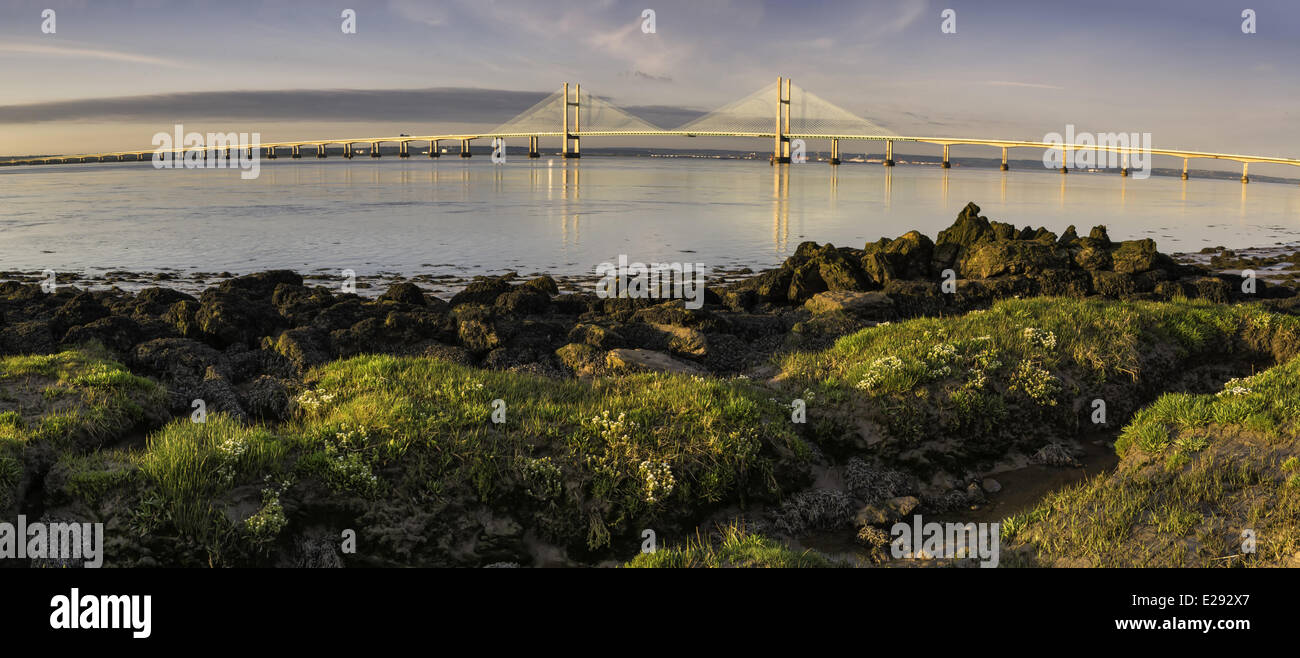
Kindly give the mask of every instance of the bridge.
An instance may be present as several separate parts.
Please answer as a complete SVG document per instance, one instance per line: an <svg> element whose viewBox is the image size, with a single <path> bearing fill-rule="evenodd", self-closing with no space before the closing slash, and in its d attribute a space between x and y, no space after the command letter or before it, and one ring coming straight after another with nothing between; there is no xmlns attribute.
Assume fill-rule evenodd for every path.
<svg viewBox="0 0 1300 658"><path fill-rule="evenodd" d="M1135 153L1183 158L1182 179L1188 179L1188 161L1196 158L1234 161L1242 164L1241 183L1249 183L1248 167L1252 163L1282 164L1300 167L1300 159L1278 157L1157 148L1118 143L1092 144L975 138L914 136L898 135L796 86L787 78L778 78L776 83L674 129L665 130L630 114L601 97L581 93L581 86L564 83L561 89L490 132L466 134L408 135L283 141L241 145L223 144L21 158L0 162L1 166L137 161L182 157L231 160L232 149L245 149L250 160L257 149L265 159L277 159L279 151L288 150L291 158L300 158L314 148L316 158L326 158L328 146L342 147L344 158L354 158L360 145L368 145L369 157L381 157L381 145L397 145L399 158L410 157L412 144L426 144L429 158L441 157L440 143L459 143L459 157L470 157L473 140L528 139L528 158L540 157L540 138L562 138L561 157L580 158L583 137L721 137L773 139L772 163L800 162L800 148L810 140L830 142L830 165L840 165L840 142L884 142L884 166L894 166L893 149L895 142L932 144L942 146L942 168L950 168L950 148L957 145L1001 148L1001 170L1009 171L1008 150L1022 148L1060 151L1061 174L1068 172L1066 153L1080 151L1117 154L1122 160L1120 174L1129 175L1129 157Z"/></svg>

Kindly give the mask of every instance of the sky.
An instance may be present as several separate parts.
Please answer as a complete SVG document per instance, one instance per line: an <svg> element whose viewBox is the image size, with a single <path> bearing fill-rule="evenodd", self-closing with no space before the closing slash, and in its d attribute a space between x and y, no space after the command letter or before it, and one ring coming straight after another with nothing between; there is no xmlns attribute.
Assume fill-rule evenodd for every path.
<svg viewBox="0 0 1300 658"><path fill-rule="evenodd" d="M151 137L180 123L188 130L260 132L264 141L381 134L428 134L492 128L569 81L664 125L727 104L785 76L819 96L901 134L1040 140L1053 131L1150 132L1155 147L1300 157L1300 131L1295 131L1300 90L1300 3L1289 0L1087 0L943 0L841 1L657 0L225 1L0 0L0 155L151 148ZM345 8L356 12L356 34L341 31ZM1242 10L1255 11L1256 33L1243 34ZM42 33L44 9L55 10L55 33ZM642 32L644 9L655 11L655 33ZM943 33L944 10L954 10L956 33Z"/></svg>

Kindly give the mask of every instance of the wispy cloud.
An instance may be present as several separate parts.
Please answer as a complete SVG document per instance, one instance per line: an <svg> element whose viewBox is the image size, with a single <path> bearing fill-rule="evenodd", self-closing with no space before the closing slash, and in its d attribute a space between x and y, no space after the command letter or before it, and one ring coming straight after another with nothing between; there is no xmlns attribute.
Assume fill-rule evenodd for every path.
<svg viewBox="0 0 1300 658"><path fill-rule="evenodd" d="M1062 90L1066 88L1059 86L1046 84L1009 81L987 81L986 85L997 86L1017 87L1041 89Z"/></svg>
<svg viewBox="0 0 1300 658"><path fill-rule="evenodd" d="M59 45L24 44L18 43L0 43L0 53L19 55L48 56L102 60L154 65L171 68L191 68L187 64L177 61L120 51Z"/></svg>

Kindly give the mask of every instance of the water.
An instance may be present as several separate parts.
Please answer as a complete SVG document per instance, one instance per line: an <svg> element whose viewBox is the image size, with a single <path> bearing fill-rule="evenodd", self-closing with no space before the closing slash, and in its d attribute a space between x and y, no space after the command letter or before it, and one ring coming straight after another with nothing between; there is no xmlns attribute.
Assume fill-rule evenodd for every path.
<svg viewBox="0 0 1300 658"><path fill-rule="evenodd" d="M146 163L0 169L0 270L75 271L88 277L111 270L243 273L273 268L331 272L349 268L360 274L478 274L516 270L521 273L590 274L597 263L617 260L619 253L644 262L697 262L715 268L776 266L805 239L851 247L916 228L934 237L971 200L993 219L1059 231L1074 223L1084 235L1093 224L1107 224L1113 239L1153 237L1164 252L1194 251L1206 246L1249 247L1293 242L1300 231L1300 188L1285 185L1157 177L1139 180L1107 174L991 170L847 163L837 168L819 162L774 168L764 161L664 158L513 159L502 166L483 158L263 161L260 179L244 181L232 170L155 170Z"/></svg>

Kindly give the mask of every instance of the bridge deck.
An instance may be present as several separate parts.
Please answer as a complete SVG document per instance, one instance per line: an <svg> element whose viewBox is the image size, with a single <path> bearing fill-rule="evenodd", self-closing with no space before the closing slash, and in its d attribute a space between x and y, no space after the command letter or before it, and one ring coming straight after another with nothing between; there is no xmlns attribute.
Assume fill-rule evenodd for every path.
<svg viewBox="0 0 1300 658"><path fill-rule="evenodd" d="M911 142L941 145L972 145L1005 148L1029 148L1101 151L1122 154L1143 153L1191 159L1216 159L1250 163L1267 163L1300 166L1300 159L1266 156L1155 148L1147 149L1131 146L1075 144L1063 144L1050 142L972 138L885 135L850 135L785 133L785 137L792 139ZM284 141L242 145L230 143L229 148L273 148L310 147L353 144L381 144L540 137L563 137L563 132L449 134L441 135L389 136ZM157 153L183 153L191 151L223 151L229 146L223 144L199 147L137 150L49 156L8 160L0 164L9 165L42 164L54 161L70 161L147 155ZM662 130L658 131L574 131L569 134L575 137L632 136L722 137L776 139L775 132L709 132Z"/></svg>

